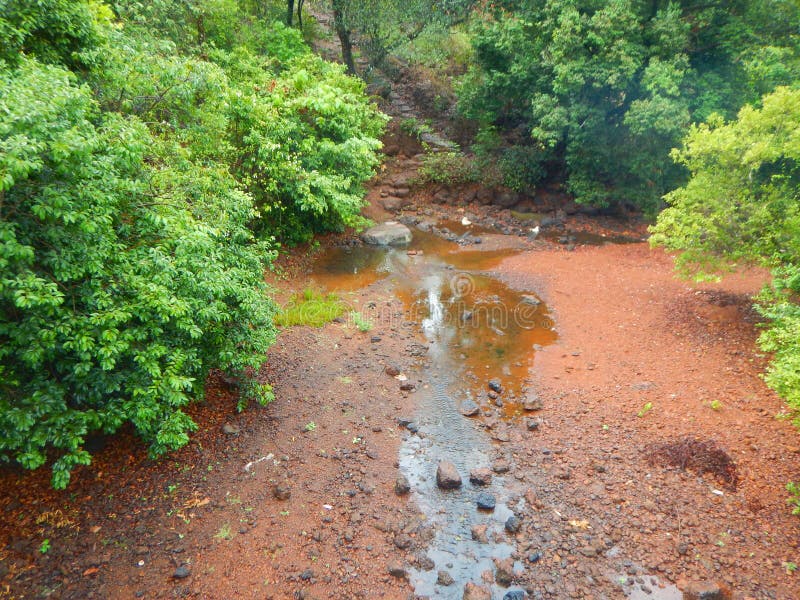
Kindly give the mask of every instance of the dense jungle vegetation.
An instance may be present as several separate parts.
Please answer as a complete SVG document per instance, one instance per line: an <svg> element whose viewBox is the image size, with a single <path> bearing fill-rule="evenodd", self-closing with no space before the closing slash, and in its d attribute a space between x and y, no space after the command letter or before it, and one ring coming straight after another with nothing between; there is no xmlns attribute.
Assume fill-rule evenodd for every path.
<svg viewBox="0 0 800 600"><path fill-rule="evenodd" d="M269 401L271 390L254 378L275 335L275 311L262 277L280 246L309 240L315 233L362 226L363 185L380 165L380 140L386 120L368 97L364 80L406 64L434 81L439 112L471 124L472 144L446 158L458 177L531 194L539 186L558 186L581 204L638 210L655 219L652 241L677 252L685 273L705 277L745 262L774 268L774 281L758 301L768 325L760 341L775 357L767 380L796 411L800 405L800 4L791 0L683 1L605 0L425 0L369 2L334 0L314 4L332 15L344 65L329 63L309 51L308 36L325 35L299 2L244 0L0 0L0 459L36 469L53 456L53 485L65 487L72 467L90 462L85 437L131 424L156 456L185 443L194 425L181 408L201 395L209 369L218 368L240 380L243 400ZM357 52L370 61L370 69L357 74Z"/></svg>

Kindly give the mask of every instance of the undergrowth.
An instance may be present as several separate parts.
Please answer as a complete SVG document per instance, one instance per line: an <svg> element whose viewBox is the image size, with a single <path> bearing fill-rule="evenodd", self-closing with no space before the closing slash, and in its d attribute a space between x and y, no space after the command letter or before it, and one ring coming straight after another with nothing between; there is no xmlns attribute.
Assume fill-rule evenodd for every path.
<svg viewBox="0 0 800 600"><path fill-rule="evenodd" d="M284 327L303 325L315 327L321 327L344 314L348 306L334 293L323 294L309 288L298 294L293 295L289 301L282 308L276 316L275 321L277 325Z"/></svg>

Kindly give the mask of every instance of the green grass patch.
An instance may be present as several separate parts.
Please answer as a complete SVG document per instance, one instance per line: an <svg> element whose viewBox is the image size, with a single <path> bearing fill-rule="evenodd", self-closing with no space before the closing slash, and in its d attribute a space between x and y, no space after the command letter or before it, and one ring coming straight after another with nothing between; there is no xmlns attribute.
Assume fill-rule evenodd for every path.
<svg viewBox="0 0 800 600"><path fill-rule="evenodd" d="M321 327L344 314L348 307L335 293L323 294L307 288L300 294L295 294L282 308L276 316L275 321L277 325L284 327L303 325L315 327Z"/></svg>

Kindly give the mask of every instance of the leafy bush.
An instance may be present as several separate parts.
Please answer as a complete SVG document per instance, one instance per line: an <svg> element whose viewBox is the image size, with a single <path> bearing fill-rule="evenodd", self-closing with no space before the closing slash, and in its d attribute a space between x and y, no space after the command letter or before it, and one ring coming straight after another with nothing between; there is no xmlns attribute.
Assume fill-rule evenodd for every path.
<svg viewBox="0 0 800 600"><path fill-rule="evenodd" d="M272 304L265 295L262 273L269 251L264 244L256 243L246 225L254 216L251 198L240 191L225 169L193 163L187 156L154 155L155 141L139 120L100 112L87 87L76 86L69 71L22 58L19 70L0 73L0 165L2 198L0 228L0 389L0 457L33 469L44 463L48 446L60 454L53 466L53 485L65 487L72 467L90 462L82 446L87 433L98 431L109 433L130 421L155 455L184 444L194 424L180 408L200 393L207 373L213 365L239 374L259 365L274 336Z"/></svg>
<svg viewBox="0 0 800 600"><path fill-rule="evenodd" d="M800 136L800 90L783 87L762 98L762 108L745 107L740 111L738 119L727 124L719 117L712 117L708 123L692 128L682 147L672 155L692 172L689 183L665 196L669 206L661 213L652 231L651 242L680 252L676 263L684 274L700 278L712 277L736 264L757 263L773 268L773 282L759 297L759 312L769 320L767 328L760 338L761 347L774 354L766 379L796 413L800 410Z"/></svg>
<svg viewBox="0 0 800 600"><path fill-rule="evenodd" d="M419 178L421 182L438 183L449 185L458 185L477 181L478 175L472 158L459 151L445 151L447 152L426 153L419 168Z"/></svg>

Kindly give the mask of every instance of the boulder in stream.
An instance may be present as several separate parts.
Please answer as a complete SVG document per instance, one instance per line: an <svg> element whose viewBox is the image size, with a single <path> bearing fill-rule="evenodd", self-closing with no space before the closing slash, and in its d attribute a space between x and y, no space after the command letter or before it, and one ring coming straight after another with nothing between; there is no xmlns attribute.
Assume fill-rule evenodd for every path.
<svg viewBox="0 0 800 600"><path fill-rule="evenodd" d="M436 478L438 487L442 489L455 489L461 487L462 483L462 479L456 467L452 462L447 461L443 461L438 464Z"/></svg>
<svg viewBox="0 0 800 600"><path fill-rule="evenodd" d="M412 234L408 227L396 221L389 221L375 226L365 231L361 236L363 241L367 244L381 246L396 246L405 245L411 242Z"/></svg>

